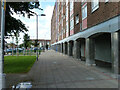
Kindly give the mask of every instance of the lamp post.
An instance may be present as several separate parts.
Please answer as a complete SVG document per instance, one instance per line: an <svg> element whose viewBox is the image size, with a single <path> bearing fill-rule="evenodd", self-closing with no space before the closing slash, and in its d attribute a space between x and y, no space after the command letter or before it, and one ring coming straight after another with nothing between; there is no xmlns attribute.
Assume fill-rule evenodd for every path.
<svg viewBox="0 0 120 90"><path fill-rule="evenodd" d="M18 39L17 40L17 47L16 52L16 56L19 56L19 46L18 42L22 39L20 38Z"/></svg>
<svg viewBox="0 0 120 90"><path fill-rule="evenodd" d="M36 17L36 35L37 45L38 43L38 16L47 16L45 14L41 14L39 15L35 13ZM37 51L36 54L37 52L36 58L37 56L37 62L38 60L38 44L37 47Z"/></svg>
<svg viewBox="0 0 120 90"><path fill-rule="evenodd" d="M13 55L13 47L14 41L14 37L12 35L12 57Z"/></svg>

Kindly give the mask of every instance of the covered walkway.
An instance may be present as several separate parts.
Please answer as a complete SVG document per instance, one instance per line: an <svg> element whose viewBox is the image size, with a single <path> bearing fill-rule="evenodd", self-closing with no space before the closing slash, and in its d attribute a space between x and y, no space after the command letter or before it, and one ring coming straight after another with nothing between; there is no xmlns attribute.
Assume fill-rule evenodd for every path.
<svg viewBox="0 0 120 90"><path fill-rule="evenodd" d="M101 63L104 66L108 66L112 71L114 74L118 75L118 73L120 73L118 66L120 66L119 63L120 40L119 38L120 36L120 27L118 27L118 23L119 21L120 15L119 15L115 17L103 22L92 27L88 28L87 29L75 34L61 40L52 44L51 47L52 49L57 51L61 53L63 53L69 56L71 56L75 58L79 59L83 61L84 60L87 66L99 66Z"/></svg>
<svg viewBox="0 0 120 90"><path fill-rule="evenodd" d="M40 56L38 61L36 61L30 72L27 74L19 76L15 75L11 75L12 78L8 78L11 76L9 75L7 75L7 82L11 82L14 81L15 83L16 78L19 79L19 78L24 76L24 78L20 78L21 80L23 79L23 81L28 79L29 81L31 80L33 87L31 88L116 88L118 87L118 83L117 79L115 79L113 75L107 70L92 66L93 67L87 66L86 66L84 61L80 61L76 59L60 53L56 52L52 50L44 52L40 55Z"/></svg>

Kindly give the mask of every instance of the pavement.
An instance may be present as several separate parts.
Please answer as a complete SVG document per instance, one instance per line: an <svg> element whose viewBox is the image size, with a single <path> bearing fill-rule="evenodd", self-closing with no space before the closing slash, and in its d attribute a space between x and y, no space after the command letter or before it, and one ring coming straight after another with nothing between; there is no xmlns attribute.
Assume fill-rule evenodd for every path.
<svg viewBox="0 0 120 90"><path fill-rule="evenodd" d="M28 73L24 74L7 74L6 77L6 81L7 87L11 87L13 85L18 84L16 83L21 82L30 81L31 82L33 86L32 88L118 88L118 81L116 77L114 77L114 74L113 74L107 70L99 68L98 68L95 66L86 66L84 61L81 61L63 54L52 50L47 51L43 52L42 52L40 56L38 61L36 61L31 69Z"/></svg>

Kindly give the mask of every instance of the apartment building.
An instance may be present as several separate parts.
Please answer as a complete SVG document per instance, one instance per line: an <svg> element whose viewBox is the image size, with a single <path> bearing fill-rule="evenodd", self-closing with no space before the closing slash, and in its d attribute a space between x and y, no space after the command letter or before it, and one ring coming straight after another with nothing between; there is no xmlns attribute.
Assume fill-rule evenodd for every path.
<svg viewBox="0 0 120 90"><path fill-rule="evenodd" d="M58 29L57 29L57 22L56 19L58 19L56 18L56 13L58 12L56 10L58 8L56 7L56 3L53 11L52 19L51 19L51 32L53 32L51 33L51 43L54 43L57 42L57 33L59 32L57 31ZM55 8L56 7L56 8Z"/></svg>
<svg viewBox="0 0 120 90"><path fill-rule="evenodd" d="M103 2L98 1L100 0L92 0L92 2L87 2L87 0L83 0L82 2L72 2L74 1L68 2L69 1L63 2L57 2L60 8L62 7L66 8L65 11L65 21L66 27L60 27L56 29L60 32L58 32L58 38L59 38L57 42L52 39L52 45L51 47L55 50L73 57L86 62L86 65L91 66L99 65L102 64L102 66L106 67L108 66L114 73L118 73L118 66L120 66L118 62L119 62L119 56L120 47L119 49L120 33L120 29L119 25L120 21L119 22L120 15L120 11L119 7L120 3L118 2L110 2L110 0L106 0ZM61 38L60 36L61 30L65 30L65 32L66 34L64 38ZM52 36L54 32L56 31L51 29L51 34ZM61 21L57 22L57 23L61 25ZM54 25L52 22L52 29ZM56 12L59 13L60 10ZM59 14L58 17L60 17ZM62 20L61 17L60 20Z"/></svg>

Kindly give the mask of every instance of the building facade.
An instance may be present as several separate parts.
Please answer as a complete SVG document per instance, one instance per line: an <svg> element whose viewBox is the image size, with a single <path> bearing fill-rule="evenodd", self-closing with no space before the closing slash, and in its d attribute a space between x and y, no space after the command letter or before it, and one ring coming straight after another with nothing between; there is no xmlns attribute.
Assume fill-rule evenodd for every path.
<svg viewBox="0 0 120 90"><path fill-rule="evenodd" d="M52 42L52 46L51 47L55 50L81 60L85 61L88 66L93 66L102 64L105 67L109 66L114 73L118 73L119 59L119 51L120 31L120 25L119 27L120 19L119 21L120 15L120 10L119 8L120 2L110 2L110 0L106 0L103 2L98 1L100 0L92 0L92 2L87 2L87 0L82 0L82 2L72 2L74 1L68 2L69 1L63 2L56 2L58 6L59 5L60 9L62 7L66 8L64 12L65 12L65 22L63 23L62 21L56 22L58 26L65 23L66 27L65 26L61 28L62 27L57 28L57 30L53 30L52 29L53 27L54 29L54 23L51 23L52 27L51 29ZM60 36L61 30L65 30L65 34L64 38L61 38ZM54 40L55 36L54 38L53 33L56 31L57 31L58 37L57 41ZM57 14L58 12L59 14L60 10L56 12ZM58 17L61 17L59 15L58 13ZM54 20L54 18L51 19ZM59 19L62 20L61 18Z"/></svg>
<svg viewBox="0 0 120 90"><path fill-rule="evenodd" d="M50 46L51 44L51 40L42 39L38 39L38 42L40 47L48 45ZM29 39L33 42L31 43L35 43L35 40L37 39Z"/></svg>

